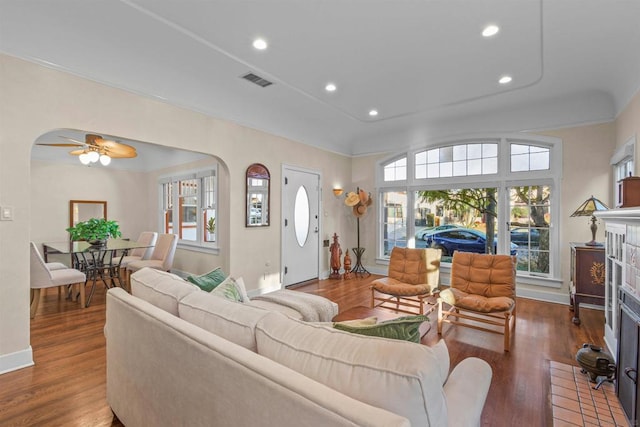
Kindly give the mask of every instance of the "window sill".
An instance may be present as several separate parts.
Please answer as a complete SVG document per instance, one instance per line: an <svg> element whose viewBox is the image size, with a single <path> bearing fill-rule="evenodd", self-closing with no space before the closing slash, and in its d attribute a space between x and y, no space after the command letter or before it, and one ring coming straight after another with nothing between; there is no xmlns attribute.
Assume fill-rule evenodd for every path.
<svg viewBox="0 0 640 427"><path fill-rule="evenodd" d="M182 242L178 242L177 249L195 252L205 253L217 255L220 253L220 249L217 247L208 246L204 246L193 243Z"/></svg>

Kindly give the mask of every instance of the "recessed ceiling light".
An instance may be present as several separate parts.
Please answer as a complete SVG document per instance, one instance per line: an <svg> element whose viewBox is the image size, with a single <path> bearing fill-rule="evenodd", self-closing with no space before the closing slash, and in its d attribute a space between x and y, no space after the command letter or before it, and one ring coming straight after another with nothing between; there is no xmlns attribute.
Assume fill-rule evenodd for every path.
<svg viewBox="0 0 640 427"><path fill-rule="evenodd" d="M371 110L370 110L368 114L370 115L368 116L374 117L378 115L378 111L374 109L373 109Z"/></svg>
<svg viewBox="0 0 640 427"><path fill-rule="evenodd" d="M335 84L333 83L329 83L325 86L325 90L329 92L334 92L337 88Z"/></svg>
<svg viewBox="0 0 640 427"><path fill-rule="evenodd" d="M511 82L513 77L506 75L504 76L503 76L499 79L499 83L502 84L507 84Z"/></svg>
<svg viewBox="0 0 640 427"><path fill-rule="evenodd" d="M485 37L490 37L496 35L500 30L499 26L493 25L488 25L483 29L482 34Z"/></svg>
<svg viewBox="0 0 640 427"><path fill-rule="evenodd" d="M267 46L267 42L263 39L259 38L253 41L253 46L255 49L262 50L266 49L268 45Z"/></svg>

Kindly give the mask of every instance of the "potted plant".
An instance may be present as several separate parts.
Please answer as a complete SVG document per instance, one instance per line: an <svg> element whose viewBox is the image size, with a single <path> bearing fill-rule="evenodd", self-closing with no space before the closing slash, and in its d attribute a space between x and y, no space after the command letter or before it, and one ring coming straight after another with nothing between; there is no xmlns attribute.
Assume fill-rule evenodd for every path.
<svg viewBox="0 0 640 427"><path fill-rule="evenodd" d="M216 227L216 221L215 217L211 217L208 221L206 226L206 230L208 233L207 237L207 241L214 241L214 234Z"/></svg>
<svg viewBox="0 0 640 427"><path fill-rule="evenodd" d="M74 227L70 227L65 230L69 232L72 241L83 240L93 244L104 244L109 237L119 237L122 235L119 229L119 224L115 221L110 221L100 218L92 218L87 221L78 223Z"/></svg>

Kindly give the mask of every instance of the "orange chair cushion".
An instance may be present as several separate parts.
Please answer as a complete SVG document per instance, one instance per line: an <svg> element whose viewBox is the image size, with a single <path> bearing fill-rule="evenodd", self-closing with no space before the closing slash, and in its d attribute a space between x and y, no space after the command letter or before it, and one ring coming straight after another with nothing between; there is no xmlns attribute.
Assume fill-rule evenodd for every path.
<svg viewBox="0 0 640 427"><path fill-rule="evenodd" d="M372 287L379 292L397 296L413 296L431 293L431 288L426 284L418 284L416 285L404 283L398 280L388 277L378 279L372 282Z"/></svg>
<svg viewBox="0 0 640 427"><path fill-rule="evenodd" d="M453 257L451 271L451 288L470 294L490 298L504 297L513 300L515 299L515 292L516 262L515 257L504 255L481 254L456 251Z"/></svg>
<svg viewBox="0 0 640 427"><path fill-rule="evenodd" d="M466 293L454 288L450 288L442 291L440 294L441 299L448 304L459 308L482 313L490 313L508 311L514 307L515 303L513 299L506 297L488 297Z"/></svg>
<svg viewBox="0 0 640 427"><path fill-rule="evenodd" d="M427 268L426 251L422 249L393 247L391 255L388 270L388 276L400 282L416 285L427 283Z"/></svg>

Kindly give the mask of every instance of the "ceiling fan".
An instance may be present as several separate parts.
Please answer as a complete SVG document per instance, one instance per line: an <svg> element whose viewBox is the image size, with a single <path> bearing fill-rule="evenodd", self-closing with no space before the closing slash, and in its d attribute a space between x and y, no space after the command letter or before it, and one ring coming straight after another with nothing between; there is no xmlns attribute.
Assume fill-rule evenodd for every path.
<svg viewBox="0 0 640 427"><path fill-rule="evenodd" d="M111 140L105 139L99 135L93 134L86 134L84 142L65 136L58 136L71 142L64 143L37 143L37 145L59 147L81 147L77 149L70 151L69 154L79 156L79 160L85 165L99 161L105 166L110 163L112 158L133 158L137 156L136 149L129 145Z"/></svg>

